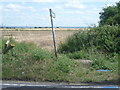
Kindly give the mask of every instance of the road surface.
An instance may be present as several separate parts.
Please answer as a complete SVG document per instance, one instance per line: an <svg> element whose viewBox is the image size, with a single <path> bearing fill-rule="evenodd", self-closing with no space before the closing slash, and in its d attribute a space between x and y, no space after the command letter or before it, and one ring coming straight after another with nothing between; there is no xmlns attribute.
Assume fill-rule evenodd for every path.
<svg viewBox="0 0 120 90"><path fill-rule="evenodd" d="M84 88L84 90L91 90L89 89L94 90L97 88L99 90L119 90L119 89L118 85L91 85L84 83L79 84L69 83L70 84L66 83L59 83L45 82L39 82L41 83L37 82L29 82L15 81L2 81L0 84L0 85L2 88L2 90L39 90L43 89L41 90L46 89L59 90L60 89L60 90L65 89L71 89L75 88L80 90ZM63 88L61 89L59 88Z"/></svg>

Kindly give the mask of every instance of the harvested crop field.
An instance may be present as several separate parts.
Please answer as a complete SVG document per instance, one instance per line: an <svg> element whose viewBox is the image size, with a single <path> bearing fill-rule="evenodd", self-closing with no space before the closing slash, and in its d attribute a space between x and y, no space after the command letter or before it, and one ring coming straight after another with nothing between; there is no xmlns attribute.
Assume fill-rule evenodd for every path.
<svg viewBox="0 0 120 90"><path fill-rule="evenodd" d="M23 41L36 43L36 44L45 49L49 50L53 50L53 40L52 36L53 38L52 34L52 31L48 30L43 31L45 30L38 31L40 30L30 31L32 30L28 31L22 31L24 30L19 31L9 30L4 30L6 31L2 31L2 37L6 38L10 38L11 37L15 39L15 40L19 42ZM65 31L61 30L63 31L58 30L60 31L56 31L56 41L58 46L60 42L64 42L65 39L69 36L75 33L76 32L80 31L79 30L75 31L70 31L72 30L68 31L69 30Z"/></svg>

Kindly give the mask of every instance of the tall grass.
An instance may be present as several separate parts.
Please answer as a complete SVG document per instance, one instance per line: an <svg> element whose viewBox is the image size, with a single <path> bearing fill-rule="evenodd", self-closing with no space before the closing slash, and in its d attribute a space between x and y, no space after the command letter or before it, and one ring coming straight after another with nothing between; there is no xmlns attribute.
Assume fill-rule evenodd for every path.
<svg viewBox="0 0 120 90"><path fill-rule="evenodd" d="M66 81L67 79L67 77L73 69L74 61L73 61L64 55L59 55L57 59L55 57L53 53L48 51L46 51L42 49L36 45L32 43L22 42L20 43L16 42L12 39L10 39L11 41L11 43L15 44L15 47L11 50L10 50L5 54L2 55L2 79L5 80L16 80L39 81ZM3 39L3 49L5 43L7 41Z"/></svg>

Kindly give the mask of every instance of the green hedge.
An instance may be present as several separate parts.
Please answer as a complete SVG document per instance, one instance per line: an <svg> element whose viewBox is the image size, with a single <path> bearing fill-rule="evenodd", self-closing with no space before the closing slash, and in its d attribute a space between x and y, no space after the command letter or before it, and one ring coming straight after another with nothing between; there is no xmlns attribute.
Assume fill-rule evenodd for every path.
<svg viewBox="0 0 120 90"><path fill-rule="evenodd" d="M103 26L101 27L97 27L89 29L91 30L81 31L79 32L74 34L74 35L68 38L65 43L61 43L59 46L59 50L57 50L61 53L66 53L79 51L84 49L87 50L89 48L95 47L96 48L99 50L110 53L115 52L115 53L119 53L120 51L120 28L119 28L116 26Z"/></svg>

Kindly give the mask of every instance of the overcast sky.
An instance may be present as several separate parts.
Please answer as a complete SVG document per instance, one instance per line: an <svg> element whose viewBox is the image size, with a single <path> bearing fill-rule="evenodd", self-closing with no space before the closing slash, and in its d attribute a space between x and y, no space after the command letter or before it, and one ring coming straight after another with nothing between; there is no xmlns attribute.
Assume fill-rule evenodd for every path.
<svg viewBox="0 0 120 90"><path fill-rule="evenodd" d="M120 0L2 0L0 3L0 25L13 26L42 26L40 27L50 26L49 9L50 8L53 10L56 15L56 17L54 20L54 26L58 26L73 27L87 26L91 26L93 24L97 25L99 20L99 13L102 9L104 7L112 5L116 5L114 4Z"/></svg>

